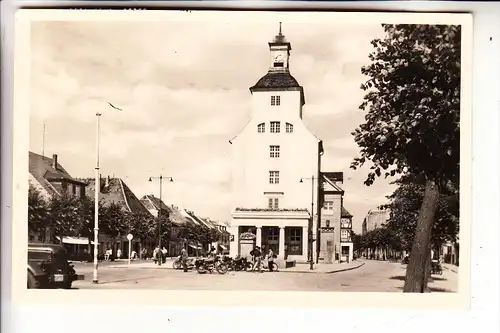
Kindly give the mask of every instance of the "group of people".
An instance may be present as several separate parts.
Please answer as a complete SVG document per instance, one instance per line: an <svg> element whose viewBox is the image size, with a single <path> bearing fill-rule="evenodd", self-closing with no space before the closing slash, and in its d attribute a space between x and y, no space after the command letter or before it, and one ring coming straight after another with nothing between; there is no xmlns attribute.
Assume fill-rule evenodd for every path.
<svg viewBox="0 0 500 333"><path fill-rule="evenodd" d="M262 269L262 260L266 258L266 255L262 249L258 246L257 246L249 253L252 257L254 264L253 271L257 268L259 272L263 272ZM273 272L273 265L275 257L275 255L271 248L270 247L267 254L268 268L269 272Z"/></svg>
<svg viewBox="0 0 500 333"><path fill-rule="evenodd" d="M165 247L160 248L158 245L154 250L153 253L153 260L155 264L159 261L161 260L162 263L165 263L166 261L167 254L168 252Z"/></svg>

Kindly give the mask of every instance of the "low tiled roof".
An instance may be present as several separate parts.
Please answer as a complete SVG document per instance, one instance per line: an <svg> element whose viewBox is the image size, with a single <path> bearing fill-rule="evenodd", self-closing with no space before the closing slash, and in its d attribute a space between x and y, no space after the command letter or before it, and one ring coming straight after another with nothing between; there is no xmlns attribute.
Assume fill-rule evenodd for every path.
<svg viewBox="0 0 500 333"><path fill-rule="evenodd" d="M71 176L63 167L59 162L55 169L53 166L53 159L30 151L29 154L29 172L33 177L44 189L49 195L59 195L58 191L50 184L49 179L64 179L73 182L81 182Z"/></svg>
<svg viewBox="0 0 500 333"><path fill-rule="evenodd" d="M180 225L185 224L189 222L186 217L181 214L180 210L174 207L166 205L162 200L161 202L161 209L168 212L170 220L174 223ZM146 208L157 210L159 210L160 204L160 200L153 195L145 195L140 200Z"/></svg>
<svg viewBox="0 0 500 333"><path fill-rule="evenodd" d="M346 208L342 206L341 211L341 217L353 217L352 213L351 215L350 213Z"/></svg>
<svg viewBox="0 0 500 333"><path fill-rule="evenodd" d="M148 210L135 195L121 178L109 178L106 183L106 179L101 179L101 191L99 194L99 199L103 201L106 205L114 202L118 204L125 210L132 212L141 212L150 214ZM86 194L93 199L95 196L95 179L92 178L80 179L87 184L87 189Z"/></svg>

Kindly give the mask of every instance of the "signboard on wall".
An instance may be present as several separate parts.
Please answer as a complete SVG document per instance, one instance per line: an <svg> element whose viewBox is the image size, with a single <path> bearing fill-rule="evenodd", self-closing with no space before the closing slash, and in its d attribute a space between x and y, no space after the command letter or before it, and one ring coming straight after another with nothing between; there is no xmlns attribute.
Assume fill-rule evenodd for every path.
<svg viewBox="0 0 500 333"><path fill-rule="evenodd" d="M230 242L234 242L234 235L230 235Z"/></svg>
<svg viewBox="0 0 500 333"><path fill-rule="evenodd" d="M240 236L240 240L254 240L256 238L256 234L255 236L254 234L250 232L245 232L247 233L242 233Z"/></svg>

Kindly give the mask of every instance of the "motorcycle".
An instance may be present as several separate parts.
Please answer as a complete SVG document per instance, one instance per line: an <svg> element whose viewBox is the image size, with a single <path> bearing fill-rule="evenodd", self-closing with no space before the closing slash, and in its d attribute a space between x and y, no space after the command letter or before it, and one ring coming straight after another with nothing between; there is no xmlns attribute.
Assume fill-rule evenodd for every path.
<svg viewBox="0 0 500 333"><path fill-rule="evenodd" d="M263 271L268 271L269 269L269 263L268 259L266 259L262 258L260 262L260 270ZM259 270L259 267L257 265L255 260L252 264L251 262L251 266L249 270L246 271L250 272L257 271ZM272 262L273 268L272 272L277 272L279 269L279 265L274 261Z"/></svg>
<svg viewBox="0 0 500 333"><path fill-rule="evenodd" d="M215 269L219 274L223 274L227 273L228 269L228 265L217 258L198 258L195 262L195 267L199 274L203 274L209 272L211 275Z"/></svg>
<svg viewBox="0 0 500 333"><path fill-rule="evenodd" d="M182 259L180 255L178 258L176 258L172 265L173 269L180 270L178 269L183 269L182 264ZM189 269L193 269L195 266L194 261L192 258L188 258L187 261L187 268Z"/></svg>
<svg viewBox="0 0 500 333"><path fill-rule="evenodd" d="M252 269L252 263L248 261L246 257L242 257L238 256L236 258L231 261L230 269L232 269L234 271L251 271Z"/></svg>

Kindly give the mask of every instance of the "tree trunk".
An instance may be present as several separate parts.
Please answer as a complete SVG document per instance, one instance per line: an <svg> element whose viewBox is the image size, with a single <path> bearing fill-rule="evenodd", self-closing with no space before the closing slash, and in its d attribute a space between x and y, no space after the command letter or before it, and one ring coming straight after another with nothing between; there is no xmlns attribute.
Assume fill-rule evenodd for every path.
<svg viewBox="0 0 500 333"><path fill-rule="evenodd" d="M427 179L426 183L423 201L420 209L410 259L407 268L404 288L403 292L410 292L423 293L427 284L426 277L426 262L429 258L431 236L435 213L437 209L439 194L439 190L437 184L433 181Z"/></svg>
<svg viewBox="0 0 500 333"><path fill-rule="evenodd" d="M431 276L430 271L431 273L431 261L432 263L431 250L429 246L425 262L424 279L424 292L429 292L428 283Z"/></svg>

